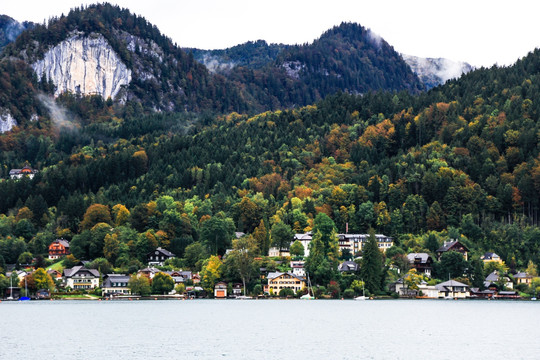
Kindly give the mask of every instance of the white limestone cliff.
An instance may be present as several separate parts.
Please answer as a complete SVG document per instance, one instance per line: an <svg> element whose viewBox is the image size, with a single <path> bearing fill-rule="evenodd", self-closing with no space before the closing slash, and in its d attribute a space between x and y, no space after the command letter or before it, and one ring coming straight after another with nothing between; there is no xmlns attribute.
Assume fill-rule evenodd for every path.
<svg viewBox="0 0 540 360"><path fill-rule="evenodd" d="M469 72L475 68L466 62L457 61L441 58L422 58L409 55L401 54L406 63L410 66L412 70L422 81L428 88L443 84L450 79L458 78L463 74Z"/></svg>
<svg viewBox="0 0 540 360"><path fill-rule="evenodd" d="M0 108L0 133L5 133L3 132L11 131L13 127L17 126L17 122L16 121L13 117L8 110Z"/></svg>
<svg viewBox="0 0 540 360"><path fill-rule="evenodd" d="M105 100L109 97L114 98L123 86L129 84L132 78L132 72L127 67L101 34L92 34L86 38L82 33L76 33L47 51L43 59L33 63L32 67L40 79L44 73L47 79L51 79L57 87L55 96L66 91L87 95L92 94L100 94Z"/></svg>

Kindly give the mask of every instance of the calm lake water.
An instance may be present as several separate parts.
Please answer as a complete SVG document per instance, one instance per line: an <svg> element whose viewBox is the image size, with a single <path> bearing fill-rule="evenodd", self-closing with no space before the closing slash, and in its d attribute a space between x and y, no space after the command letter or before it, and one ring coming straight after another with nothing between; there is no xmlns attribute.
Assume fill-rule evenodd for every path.
<svg viewBox="0 0 540 360"><path fill-rule="evenodd" d="M393 300L368 301L236 300L171 300L167 301L60 301L0 302L0 359L215 359L219 358L238 359L434 359L540 359L540 302L510 301L465 301Z"/></svg>

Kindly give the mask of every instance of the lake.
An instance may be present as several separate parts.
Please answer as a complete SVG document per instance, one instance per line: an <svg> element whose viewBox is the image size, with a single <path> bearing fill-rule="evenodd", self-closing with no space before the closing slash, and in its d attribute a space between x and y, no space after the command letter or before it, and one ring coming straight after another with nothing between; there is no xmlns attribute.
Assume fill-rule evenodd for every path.
<svg viewBox="0 0 540 360"><path fill-rule="evenodd" d="M487 358L540 359L540 302L512 301L378 300L371 301L329 300L304 301L300 300L180 300L151 301L58 301L0 302L0 359L158 359L214 359L218 358L239 359L408 359L483 359Z"/></svg>

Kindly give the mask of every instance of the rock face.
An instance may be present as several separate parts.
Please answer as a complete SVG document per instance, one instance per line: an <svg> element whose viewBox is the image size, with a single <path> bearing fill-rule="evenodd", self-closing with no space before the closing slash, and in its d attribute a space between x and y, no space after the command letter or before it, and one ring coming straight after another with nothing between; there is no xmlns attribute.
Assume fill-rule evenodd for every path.
<svg viewBox="0 0 540 360"><path fill-rule="evenodd" d="M128 85L133 77L131 72L101 34L95 34L85 37L77 32L67 39L46 52L43 59L33 63L32 67L40 79L44 74L47 79L51 79L57 87L56 96L65 91L87 95L92 94L100 94L105 100L109 97L114 98L124 85Z"/></svg>
<svg viewBox="0 0 540 360"><path fill-rule="evenodd" d="M445 83L447 80L460 77L461 75L475 69L469 63L453 61L452 60L441 58L421 58L414 56L402 54L402 56L406 63L410 66L412 70L420 79L424 83L428 89Z"/></svg>
<svg viewBox="0 0 540 360"><path fill-rule="evenodd" d="M11 114L7 110L0 108L0 133L5 133L3 132L11 131L13 127L17 126L17 122L16 121Z"/></svg>

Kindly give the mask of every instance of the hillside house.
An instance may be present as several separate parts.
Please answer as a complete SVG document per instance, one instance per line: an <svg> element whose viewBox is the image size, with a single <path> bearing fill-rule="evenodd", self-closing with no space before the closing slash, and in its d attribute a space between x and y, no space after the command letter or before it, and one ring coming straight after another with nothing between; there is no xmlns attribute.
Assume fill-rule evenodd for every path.
<svg viewBox="0 0 540 360"><path fill-rule="evenodd" d="M449 241L446 241L442 247L441 247L436 251L439 262L440 261L441 255L445 253L449 251L455 251L463 255L464 259L468 261L468 255L469 249L459 241L457 240L453 240Z"/></svg>
<svg viewBox="0 0 540 360"><path fill-rule="evenodd" d="M407 256L409 262L412 268L416 269L417 273L427 275L425 276L431 277L432 268L433 260L429 254L425 253L409 253Z"/></svg>
<svg viewBox="0 0 540 360"><path fill-rule="evenodd" d="M129 290L128 285L130 279L130 275L120 274L107 274L104 279L102 286L102 295L104 296L127 295L131 294L130 288Z"/></svg>
<svg viewBox="0 0 540 360"><path fill-rule="evenodd" d="M157 248L157 249L147 254L147 261L149 265L154 265L163 266L163 263L167 260L175 257L175 254L174 254L167 250L160 247Z"/></svg>
<svg viewBox="0 0 540 360"><path fill-rule="evenodd" d="M10 178L13 179L22 179L23 177L27 177L31 180L38 171L34 169L27 165L21 169L11 169L9 173Z"/></svg>
<svg viewBox="0 0 540 360"><path fill-rule="evenodd" d="M367 242L369 238L369 234L338 234L338 240L339 246L341 251L348 249L350 253L354 255L361 251ZM392 238L382 234L376 234L375 236L379 249L384 252L393 245L393 240Z"/></svg>
<svg viewBox="0 0 540 360"><path fill-rule="evenodd" d="M48 258L52 260L58 259L59 258L70 254L70 246L68 241L63 239L56 239L56 240L52 242L49 246L48 251L49 255Z"/></svg>

